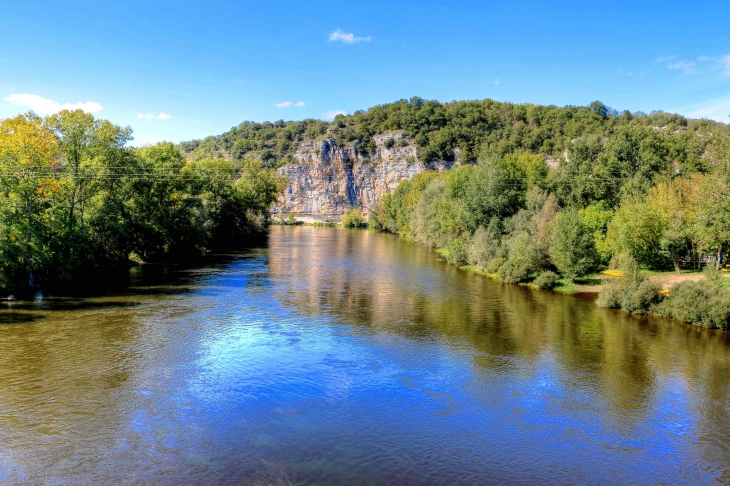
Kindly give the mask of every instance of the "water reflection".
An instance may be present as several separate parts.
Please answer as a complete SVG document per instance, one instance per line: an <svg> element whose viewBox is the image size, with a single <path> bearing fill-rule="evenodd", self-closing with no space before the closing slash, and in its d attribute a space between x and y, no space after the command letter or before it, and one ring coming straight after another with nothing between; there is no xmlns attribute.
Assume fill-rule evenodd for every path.
<svg viewBox="0 0 730 486"><path fill-rule="evenodd" d="M0 483L112 483L203 484L232 482L326 484L466 484L500 482L583 483L730 482L730 335L654 318L636 319L580 299L506 285L445 265L433 251L388 235L326 228L274 227L268 247L220 257L201 268L148 267L132 269L128 287L10 304L0 313Z"/></svg>

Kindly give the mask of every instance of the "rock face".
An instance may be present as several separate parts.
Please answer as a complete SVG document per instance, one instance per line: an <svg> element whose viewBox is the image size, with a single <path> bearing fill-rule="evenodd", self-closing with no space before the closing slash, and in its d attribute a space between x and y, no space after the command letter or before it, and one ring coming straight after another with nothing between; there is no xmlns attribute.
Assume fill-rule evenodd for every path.
<svg viewBox="0 0 730 486"><path fill-rule="evenodd" d="M375 137L376 152L367 157L360 156L356 147L338 147L333 140L303 143L295 155L297 163L281 167L277 172L290 178L290 184L279 198L272 212L280 214L294 213L298 219L312 221L339 221L342 214L353 208L360 208L366 216L383 195L394 190L402 180L413 178L416 174L430 170L441 171L451 167L454 162L439 162L425 163L418 161L416 147L406 143L402 135L392 134Z"/></svg>

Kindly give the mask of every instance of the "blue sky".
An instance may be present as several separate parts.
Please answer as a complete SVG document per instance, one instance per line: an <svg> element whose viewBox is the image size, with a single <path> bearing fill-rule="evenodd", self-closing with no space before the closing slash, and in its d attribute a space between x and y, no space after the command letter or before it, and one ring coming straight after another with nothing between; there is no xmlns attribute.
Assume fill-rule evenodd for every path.
<svg viewBox="0 0 730 486"><path fill-rule="evenodd" d="M96 115L135 129L136 144L168 140L175 142L219 134L245 120L326 118L338 111L349 112L413 96L442 100L490 98L520 103L585 105L597 99L617 109L671 111L730 122L730 1L680 2L617 1L547 2L516 1L318 2L65 1L60 2L0 0L0 117L9 117L32 108L45 113L78 103Z"/></svg>

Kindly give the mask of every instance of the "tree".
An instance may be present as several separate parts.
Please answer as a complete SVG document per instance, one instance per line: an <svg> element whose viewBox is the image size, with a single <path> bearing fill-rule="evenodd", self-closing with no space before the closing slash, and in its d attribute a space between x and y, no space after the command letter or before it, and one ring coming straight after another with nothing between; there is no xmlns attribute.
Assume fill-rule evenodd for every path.
<svg viewBox="0 0 730 486"><path fill-rule="evenodd" d="M553 262L560 272L571 279L592 272L597 266L600 260L595 248L593 235L584 222L578 211L574 209L569 209L558 214L553 232L552 244L550 250L550 254Z"/></svg>
<svg viewBox="0 0 730 486"><path fill-rule="evenodd" d="M45 124L56 136L62 154L61 167L65 176L65 189L68 199L68 228L73 229L80 206L83 219L83 206L109 179L112 174L119 175L120 159L125 145L131 138L131 127L122 128L108 121L94 118L94 116L81 110L64 110L45 119Z"/></svg>
<svg viewBox="0 0 730 486"><path fill-rule="evenodd" d="M654 268L661 267L664 261L661 251L661 244L668 224L656 208L648 205L645 199L638 195L633 195L624 199L608 227L606 242L613 255L628 254L640 264Z"/></svg>
<svg viewBox="0 0 730 486"><path fill-rule="evenodd" d="M0 287L10 289L25 285L35 272L41 274L51 265L52 257L48 244L52 232L54 198L58 196L59 182L54 176L54 170L58 168L58 146L52 133L43 127L39 119L31 113L25 116L18 116L10 119L0 120L0 193Z"/></svg>

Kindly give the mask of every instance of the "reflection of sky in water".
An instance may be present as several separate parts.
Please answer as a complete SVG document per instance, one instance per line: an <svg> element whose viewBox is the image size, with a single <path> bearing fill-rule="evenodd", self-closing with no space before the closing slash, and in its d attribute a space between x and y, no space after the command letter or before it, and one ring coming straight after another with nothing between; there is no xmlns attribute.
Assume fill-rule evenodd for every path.
<svg viewBox="0 0 730 486"><path fill-rule="evenodd" d="M295 482L329 484L373 484L488 483L493 482L611 484L712 482L730 465L729 387L730 350L717 334L694 335L684 326L660 320L638 320L598 309L590 302L496 283L442 264L430 250L385 235L316 228L274 228L270 246L210 267L183 271L175 284L140 285L135 307L112 295L113 307L91 300L78 310L66 301L57 318L0 332L0 344L26 371L22 384L11 367L0 365L0 407L32 417L23 428L0 416L0 435L13 436L12 449L0 448L0 482L101 483L124 477L143 483ZM23 347L22 331L36 344L47 335L54 348ZM53 415L56 436L32 427Z"/></svg>

